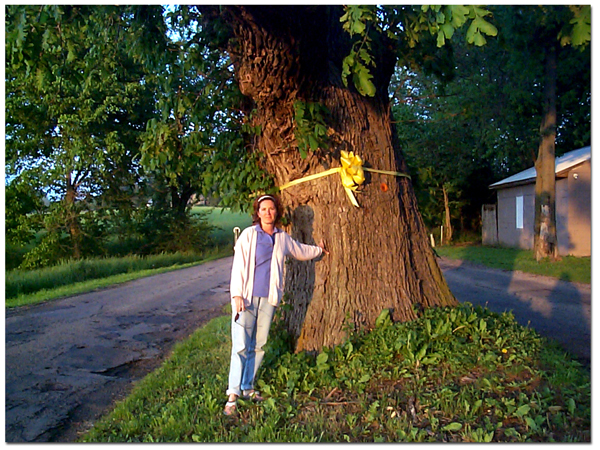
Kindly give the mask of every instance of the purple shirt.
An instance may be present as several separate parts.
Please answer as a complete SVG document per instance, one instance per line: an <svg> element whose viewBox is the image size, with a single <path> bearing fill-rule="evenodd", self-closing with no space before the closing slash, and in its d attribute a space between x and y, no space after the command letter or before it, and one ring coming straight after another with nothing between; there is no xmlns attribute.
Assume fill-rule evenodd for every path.
<svg viewBox="0 0 600 450"><path fill-rule="evenodd" d="M255 256L255 265L253 289L253 296L258 297L268 297L269 295L271 264L275 235L279 231L276 227L273 236L263 231L259 224L256 225L257 234L257 238Z"/></svg>

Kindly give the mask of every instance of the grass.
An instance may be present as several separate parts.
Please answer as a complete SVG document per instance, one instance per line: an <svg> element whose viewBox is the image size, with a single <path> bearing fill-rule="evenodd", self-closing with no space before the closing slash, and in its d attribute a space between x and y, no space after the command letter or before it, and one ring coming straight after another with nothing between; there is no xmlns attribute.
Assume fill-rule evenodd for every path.
<svg viewBox="0 0 600 450"><path fill-rule="evenodd" d="M208 212L208 220L215 228L212 233L211 240L215 246L212 250L202 253L181 253L154 255L145 257L133 256L116 258L92 258L76 261L70 261L51 267L31 271L15 270L7 271L5 277L5 307L24 306L82 293L164 272L183 268L231 255L233 246L233 226L243 228L251 224L251 218L247 214L235 213L221 208L203 207L195 207L194 211L199 212L204 211Z"/></svg>
<svg viewBox="0 0 600 450"><path fill-rule="evenodd" d="M519 271L558 278L567 281L591 284L591 257L574 257L570 256L562 257L560 261L552 262L548 260L536 261L532 251L509 248L491 247L476 245L462 245L458 246L441 246L434 249L441 256L453 259L460 259L504 270Z"/></svg>
<svg viewBox="0 0 600 450"><path fill-rule="evenodd" d="M207 218L210 224L216 227L212 234L212 238L218 246L233 246L233 228L237 226L242 230L253 223L249 214L234 212L226 208L202 206L197 206L192 208L192 213L198 213L203 212L208 213Z"/></svg>
<svg viewBox="0 0 600 450"><path fill-rule="evenodd" d="M67 261L54 266L32 270L13 270L6 274L5 294L7 299L40 291L91 280L95 280L122 274L129 274L144 271L151 269L169 267L197 262L205 259L204 254L186 253L178 253L143 256L134 255L125 257L95 258L89 258L73 261Z"/></svg>
<svg viewBox="0 0 600 450"><path fill-rule="evenodd" d="M233 254L231 249L218 249L202 254L185 255L177 254L141 258L137 257L100 259L96 260L83 260L76 263L67 263L49 268L21 273L11 272L6 276L6 291L5 306L9 308L36 304L51 300L75 295L157 274L189 267L225 257ZM30 290L27 294L19 291L20 286ZM8 291L14 294L9 298ZM128 270L127 261L131 263Z"/></svg>
<svg viewBox="0 0 600 450"><path fill-rule="evenodd" d="M239 401L239 415L233 419L223 416L230 347L230 319L228 315L217 318L175 347L171 357L156 371L138 383L132 393L79 439L84 442L591 442L591 417L590 374L577 362L530 329L518 325L510 314L499 314L463 303L460 307L428 309L417 321L394 325L383 315L376 330L351 337L346 343L315 355L291 352L276 321L258 385L267 399L261 404Z"/></svg>

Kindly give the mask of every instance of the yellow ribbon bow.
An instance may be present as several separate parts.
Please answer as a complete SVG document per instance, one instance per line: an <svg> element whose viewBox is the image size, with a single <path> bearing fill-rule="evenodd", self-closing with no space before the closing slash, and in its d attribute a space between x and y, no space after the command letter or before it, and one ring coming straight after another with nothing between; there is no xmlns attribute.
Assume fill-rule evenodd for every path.
<svg viewBox="0 0 600 450"><path fill-rule="evenodd" d="M354 190L363 183L365 179L362 164L363 166L363 160L352 152L341 151L342 156L340 160L342 165L340 172L342 183L345 187Z"/></svg>
<svg viewBox="0 0 600 450"><path fill-rule="evenodd" d="M367 168L363 168L363 160L352 152L341 151L341 167L339 167L291 181L280 187L281 191L297 184L323 177L339 172L342 184L353 206L360 207L353 193L365 180L364 171L368 171L396 176L411 177L409 175L397 172L379 170Z"/></svg>
<svg viewBox="0 0 600 450"><path fill-rule="evenodd" d="M340 159L342 166L340 169L340 173L342 184L350 200L354 206L359 207L358 203L353 193L365 180L362 159L357 155L352 152L341 151L341 159Z"/></svg>

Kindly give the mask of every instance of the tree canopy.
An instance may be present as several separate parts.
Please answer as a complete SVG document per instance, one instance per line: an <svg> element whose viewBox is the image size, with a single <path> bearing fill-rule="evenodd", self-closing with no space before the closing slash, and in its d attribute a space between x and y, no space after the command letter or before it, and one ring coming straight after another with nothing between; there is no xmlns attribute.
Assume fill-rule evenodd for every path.
<svg viewBox="0 0 600 450"><path fill-rule="evenodd" d="M491 7L499 33L498 38L489 40L484 47L468 46L458 39L453 45L453 55L456 64L453 79L443 82L418 70L400 69L391 87L398 133L409 164L416 175L415 182L423 187L419 204L430 226L442 224L442 183L447 182L454 187L455 215L470 224L476 223L483 203L493 203L494 199L487 187L491 183L533 166L536 161L543 102L544 71L539 49L535 48L530 30L540 19L532 20L539 7ZM590 88L590 47L576 48L561 46L557 96L558 105L557 155L589 144L591 131ZM438 183L438 191L429 192ZM558 44L558 31L554 37Z"/></svg>

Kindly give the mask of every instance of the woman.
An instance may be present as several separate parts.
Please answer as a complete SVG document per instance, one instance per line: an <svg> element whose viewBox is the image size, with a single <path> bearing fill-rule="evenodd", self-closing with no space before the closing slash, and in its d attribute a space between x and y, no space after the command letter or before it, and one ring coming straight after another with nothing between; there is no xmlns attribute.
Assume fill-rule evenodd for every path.
<svg viewBox="0 0 600 450"><path fill-rule="evenodd" d="M285 257L289 255L299 260L311 260L324 253L328 254L323 245L315 246L298 243L283 231L275 227L282 215L279 201L275 196L264 195L257 198L254 203L253 225L242 232L236 241L230 288L232 303L232 350L227 403L224 412L225 416L236 413L236 403L239 396L257 401L263 400L259 392L254 390L255 377L264 355L263 347L266 343L270 326L275 310L281 299L283 292L283 270Z"/></svg>

